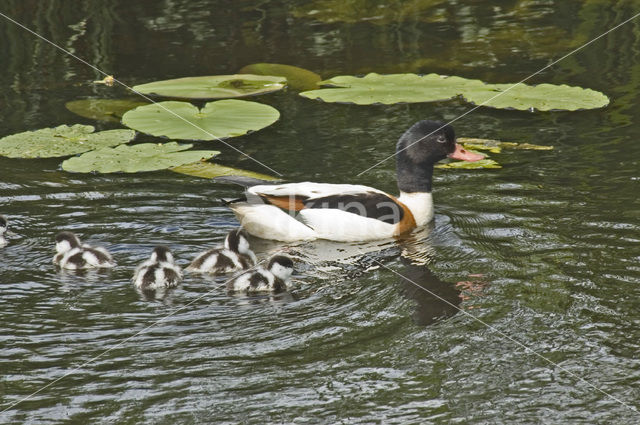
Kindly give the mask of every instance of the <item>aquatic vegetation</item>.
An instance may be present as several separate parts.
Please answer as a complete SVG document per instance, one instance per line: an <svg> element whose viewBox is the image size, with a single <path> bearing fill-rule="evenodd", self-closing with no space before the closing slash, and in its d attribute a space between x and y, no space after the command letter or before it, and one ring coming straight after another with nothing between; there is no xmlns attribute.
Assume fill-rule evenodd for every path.
<svg viewBox="0 0 640 425"><path fill-rule="evenodd" d="M494 160L486 158L478 161L473 162L461 161L454 161L446 163L442 163L435 166L435 168L454 169L493 169L502 168L502 166Z"/></svg>
<svg viewBox="0 0 640 425"><path fill-rule="evenodd" d="M256 63L244 67L239 70L237 74L271 75L285 77L287 82L287 87L297 90L311 90L317 88L321 80L321 76L309 70L294 66L281 64L267 63Z"/></svg>
<svg viewBox="0 0 640 425"><path fill-rule="evenodd" d="M206 178L236 175L268 180L278 180L272 176L204 161L216 155L219 151L188 151L193 145L143 143L132 146L121 146L135 138L135 130L152 136L183 140L217 140L240 136L269 126L280 118L280 111L268 105L236 99L227 99L209 102L200 108L189 102L172 100L149 104L133 99L84 99L66 102L67 109L81 116L103 121L115 121L122 116L122 123L131 129L110 130L94 133L94 127L83 125L63 126L15 134L0 139L0 155L25 158L36 158L81 155L64 161L61 169L72 172L128 173L168 169L179 173ZM497 108L528 110L585 109L605 106L609 101L606 96L593 90L561 85L541 84L537 86L498 84L488 84L481 81L454 76L405 74L380 75L372 72L363 77L339 76L323 81L314 72L290 65L258 63L242 67L239 74L201 77L190 77L161 81L135 86L135 90L145 94L194 99L207 99L221 97L237 97L268 93L281 89L287 84L296 89L316 88L320 84L331 87L301 92L300 96L331 102L355 103L360 105L442 101L459 97L470 102ZM499 154L503 148L544 150L554 147L504 142L486 139L458 138L467 150L479 149ZM486 158L476 162L451 162L438 165L439 168L460 169L502 168L495 160Z"/></svg>
<svg viewBox="0 0 640 425"><path fill-rule="evenodd" d="M9 157L26 158L41 158L69 156L101 148L127 143L134 138L135 132L131 130L120 129L95 132L94 126L76 124L74 125L63 125L53 128L46 128L33 131L27 131L7 136L0 139L0 155Z"/></svg>
<svg viewBox="0 0 640 425"><path fill-rule="evenodd" d="M331 102L353 103L360 105L427 102L448 100L459 97L473 104L502 109L533 110L547 111L552 110L567 110L592 109L606 106L609 102L608 96L594 90L564 85L541 84L536 86L521 84L489 84L478 80L452 76L444 76L436 74L419 75L415 74L393 74L383 75L371 73L363 77L351 76L337 76L319 83L330 87L299 93L304 97Z"/></svg>
<svg viewBox="0 0 640 425"><path fill-rule="evenodd" d="M226 166L206 161L201 161L173 167L170 169L175 172L192 176L210 179L223 176L241 176L264 180L278 181L278 178L268 175L256 172Z"/></svg>
<svg viewBox="0 0 640 425"><path fill-rule="evenodd" d="M127 99L112 99L90 98L71 101L65 103L65 107L70 111L80 116L91 119L107 122L114 122L119 123L124 113L139 106L145 105L149 102L144 101L139 98Z"/></svg>
<svg viewBox="0 0 640 425"><path fill-rule="evenodd" d="M285 87L286 78L278 76L266 75L237 74L233 75L223 75L188 77L152 82L134 86L132 90L147 95L152 95L164 97L187 99L198 99L202 100L209 99L236 98L268 93L280 90Z"/></svg>
<svg viewBox="0 0 640 425"><path fill-rule="evenodd" d="M475 90L462 94L465 99L473 104L502 109L532 110L547 111L557 110L574 111L584 109L592 109L604 107L609 103L609 98L599 91L572 86L547 84L545 83L534 86L522 84L515 85L511 84L486 84L486 90Z"/></svg>
<svg viewBox="0 0 640 425"><path fill-rule="evenodd" d="M274 108L268 105L240 100L228 99L208 103L201 109L190 103L177 101L165 101L139 107L125 113L122 119L122 123L127 126L143 133L175 139L188 140L212 140L240 136L252 131L257 131L274 123L279 119L280 113Z"/></svg>
<svg viewBox="0 0 640 425"><path fill-rule="evenodd" d="M538 145L526 143L504 142L498 140L462 137L458 137L457 140L459 143L463 144L466 149L473 150L486 150L495 153L500 153L504 149L535 150L554 150L553 146Z"/></svg>
<svg viewBox="0 0 640 425"><path fill-rule="evenodd" d="M338 76L321 82L320 84L329 87L300 93L303 97L322 100L326 102L335 102L354 103L360 105L428 102L433 101L448 100L460 95L462 91L474 89L478 90L484 84L479 80L472 80L454 76L449 77L432 74L422 76L415 74L391 74L385 75L370 73L363 77L351 76Z"/></svg>
<svg viewBox="0 0 640 425"><path fill-rule="evenodd" d="M62 169L66 171L84 173L93 172L108 173L121 172L130 173L159 170L211 158L220 152L216 151L191 151L192 144L179 144L175 142L170 142L164 144L144 143L131 146L123 145L112 148L99 149L65 160L62 164Z"/></svg>

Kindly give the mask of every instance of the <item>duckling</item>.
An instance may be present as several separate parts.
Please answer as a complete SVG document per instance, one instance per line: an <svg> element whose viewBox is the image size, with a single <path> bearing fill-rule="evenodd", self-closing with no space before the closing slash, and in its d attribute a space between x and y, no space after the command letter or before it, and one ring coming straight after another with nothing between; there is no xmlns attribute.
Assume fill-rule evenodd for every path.
<svg viewBox="0 0 640 425"><path fill-rule="evenodd" d="M4 236L5 232L6 232L8 227L8 223L6 217L0 215L0 247L4 247L8 243Z"/></svg>
<svg viewBox="0 0 640 425"><path fill-rule="evenodd" d="M182 278L181 268L175 264L173 256L169 249L165 246L156 246L153 251L150 258L138 266L135 271L132 280L136 287L143 290L174 287L177 286Z"/></svg>
<svg viewBox="0 0 640 425"><path fill-rule="evenodd" d="M271 291L278 292L286 290L290 277L293 272L293 261L288 257L281 255L277 255L271 258L266 268L258 267L257 269L244 273L227 283L227 289L230 291L243 291L249 293Z"/></svg>
<svg viewBox="0 0 640 425"><path fill-rule="evenodd" d="M232 231L226 236L223 248L215 248L203 253L199 254L185 270L203 273L220 274L232 272L238 270L246 269L256 264L257 260L255 255L250 248L247 234L243 229L239 228Z"/></svg>
<svg viewBox="0 0 640 425"><path fill-rule="evenodd" d="M57 253L53 258L53 263L57 265L61 268L75 270L79 269L98 268L105 268L114 267L115 263L107 250L100 247L93 247L87 244L82 244L77 236L73 232L63 231L56 236L56 249Z"/></svg>

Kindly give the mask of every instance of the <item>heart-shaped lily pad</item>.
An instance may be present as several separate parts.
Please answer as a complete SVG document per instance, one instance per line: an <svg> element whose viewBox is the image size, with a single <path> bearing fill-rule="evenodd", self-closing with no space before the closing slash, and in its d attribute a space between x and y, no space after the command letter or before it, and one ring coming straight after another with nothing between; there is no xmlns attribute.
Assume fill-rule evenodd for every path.
<svg viewBox="0 0 640 425"><path fill-rule="evenodd" d="M285 86L286 78L278 76L243 74L225 75L190 77L158 81L134 86L132 90L148 95L154 95L173 98L192 99L211 99L234 98L268 93L280 90Z"/></svg>
<svg viewBox="0 0 640 425"><path fill-rule="evenodd" d="M127 143L135 137L135 131L122 129L105 131L94 133L94 126L76 124L71 126L63 125L53 128L48 128L14 134L0 139L0 156L27 158L43 158L69 156L97 149Z"/></svg>
<svg viewBox="0 0 640 425"><path fill-rule="evenodd" d="M299 95L309 98L322 100L328 102L336 102L353 103L361 105L380 104L410 103L446 100L456 97L469 88L479 89L485 85L479 80L472 80L454 76L448 77L432 74L422 76L414 74L395 74L383 75L371 73L363 77L347 76L338 76L321 82L322 85L329 85L337 88L327 88L303 92Z"/></svg>
<svg viewBox="0 0 640 425"><path fill-rule="evenodd" d="M119 123L124 113L139 106L144 105L148 103L135 99L97 99L84 99L67 102L65 106L68 110L83 117L108 122L117 122Z"/></svg>
<svg viewBox="0 0 640 425"><path fill-rule="evenodd" d="M321 78L318 74L303 68L289 65L268 63L256 63L244 67L237 72L241 74L270 75L285 77L289 87L295 90L311 90L317 88Z"/></svg>
<svg viewBox="0 0 640 425"><path fill-rule="evenodd" d="M272 124L277 121L280 115L276 109L270 106L254 102L230 99L207 103L201 110L189 102L165 101L139 107L124 114L122 121L124 125L144 133L175 139L190 140L212 140L240 136L263 128Z"/></svg>
<svg viewBox="0 0 640 425"><path fill-rule="evenodd" d="M195 163L183 165L171 168L171 170L182 174L211 179L222 176L243 176L262 180L279 181L280 179L272 176L251 171L229 167L210 162L201 161Z"/></svg>
<svg viewBox="0 0 640 425"><path fill-rule="evenodd" d="M189 144L179 144L175 142L170 142L165 144L145 143L131 146L123 145L112 148L106 148L93 151L65 160L62 164L62 170L85 173L92 172L107 173L122 172L131 173L145 171L161 170L210 158L218 154L218 151L188 151L193 146Z"/></svg>
<svg viewBox="0 0 640 425"><path fill-rule="evenodd" d="M486 84L481 81L453 76L448 77L432 74L421 76L414 74L399 74L381 75L373 73L363 77L347 76L338 76L320 83L336 87L302 92L301 96L331 102L355 103L360 105L423 102L447 100L459 96L475 104L497 108L524 110L571 110L599 108L608 105L609 99L603 94L594 90L562 85L541 84L536 86L504 84Z"/></svg>

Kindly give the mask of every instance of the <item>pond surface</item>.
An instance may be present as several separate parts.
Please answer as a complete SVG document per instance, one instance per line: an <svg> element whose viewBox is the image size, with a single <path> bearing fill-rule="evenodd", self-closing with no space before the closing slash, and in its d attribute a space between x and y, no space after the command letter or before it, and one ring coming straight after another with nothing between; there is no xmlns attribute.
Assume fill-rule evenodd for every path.
<svg viewBox="0 0 640 425"><path fill-rule="evenodd" d="M158 244L168 244L183 266L201 251L221 242L238 221L219 199L238 195L238 188L168 171L129 175L86 175L61 172L59 159L25 160L0 158L0 212L10 219L10 244L0 250L0 421L11 424L402 423L447 423L640 423L640 390L640 154L639 131L640 19L625 25L530 80L587 87L607 93L612 102L606 109L588 111L536 113L480 108L454 123L458 135L555 146L551 151L506 150L493 156L504 168L478 171L435 170L435 223L405 240L375 244L286 244L253 240L259 259L281 250L296 257L295 285L289 293L251 297L228 295L220 281L188 275L180 287L158 299L141 298L130 282L133 268ZM192 0L48 2L32 0L4 0L0 11L129 85L182 76L232 73L253 62L296 64L328 77L343 74L408 72L459 75L491 82L516 82L637 13L638 1L362 1L196 1ZM271 127L229 142L292 181L353 182L395 192L395 163L391 159L358 177L359 173L392 154L398 136L418 119L452 120L472 108L462 101L376 106L329 104L305 99L292 90L252 98L278 108L283 117ZM65 109L65 102L83 98L122 98L127 90L90 83L104 76L0 17L0 136L62 124L84 123L106 130L120 125L81 118ZM70 229L90 243L107 247L119 263L112 271L80 274L58 272L51 263L55 234ZM219 142L201 142L196 148L220 150L219 163L261 172L270 172Z"/></svg>

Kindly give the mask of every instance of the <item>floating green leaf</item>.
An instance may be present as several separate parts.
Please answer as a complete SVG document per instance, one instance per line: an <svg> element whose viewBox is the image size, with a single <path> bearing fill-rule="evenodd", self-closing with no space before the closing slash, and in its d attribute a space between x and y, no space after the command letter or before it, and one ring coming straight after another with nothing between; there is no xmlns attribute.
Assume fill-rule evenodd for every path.
<svg viewBox="0 0 640 425"><path fill-rule="evenodd" d="M139 107L124 114L122 121L124 125L144 133L176 139L191 140L212 140L240 136L263 128L272 124L281 116L275 108L260 103L229 99L207 103L201 110L190 103L175 101L165 101Z"/></svg>
<svg viewBox="0 0 640 425"><path fill-rule="evenodd" d="M237 72L240 74L270 75L285 77L287 81L287 85L291 88L297 90L311 90L317 88L321 78L318 74L308 70L294 66L281 64L265 63L256 63L244 67Z"/></svg>
<svg viewBox="0 0 640 425"><path fill-rule="evenodd" d="M225 75L190 77L158 81L134 86L133 90L144 94L175 98L190 99L211 99L234 98L268 93L280 90L285 86L286 78L278 76L243 74Z"/></svg>
<svg viewBox="0 0 640 425"><path fill-rule="evenodd" d="M68 102L64 105L68 110L83 117L108 122L119 122L125 112L148 103L135 99L83 99Z"/></svg>
<svg viewBox="0 0 640 425"><path fill-rule="evenodd" d="M110 130L94 133L94 126L76 124L71 126L63 125L56 127L24 132L4 137L0 141L0 156L27 158L43 158L68 156L92 150L127 143L135 137L135 131L122 129L116 130Z"/></svg>
<svg viewBox="0 0 640 425"><path fill-rule="evenodd" d="M214 163L201 161L195 163L183 165L171 168L171 170L182 174L211 179L216 177L233 175L234 176L242 176L254 178L262 180L279 181L280 179L272 176L251 171L233 168Z"/></svg>
<svg viewBox="0 0 640 425"><path fill-rule="evenodd" d="M436 165L436 168L455 169L491 169L502 168L500 164L495 161L491 159L483 159L481 160L472 162L466 161L457 161L441 164Z"/></svg>
<svg viewBox="0 0 640 425"><path fill-rule="evenodd" d="M122 145L114 148L105 148L85 153L79 156L65 160L62 164L62 169L67 171L84 173L93 172L107 173L122 172L131 173L145 171L161 170L210 158L218 154L218 151L187 151L193 146L189 144L179 144L175 142L170 142L165 144L144 143L131 146Z"/></svg>
<svg viewBox="0 0 640 425"><path fill-rule="evenodd" d="M470 90L462 94L466 100L474 104L503 109L532 110L546 111L555 110L563 110L572 111L584 109L592 109L604 107L609 103L608 97L597 91L583 88L564 85L541 84L534 86L522 84L515 85L511 84L486 84L485 90Z"/></svg>
<svg viewBox="0 0 640 425"><path fill-rule="evenodd" d="M551 150L555 148L552 146L548 146L525 143L504 142L497 140L460 137L456 139L459 143L463 144L466 149L470 149L487 150L494 153L499 153L503 149L537 150Z"/></svg>
<svg viewBox="0 0 640 425"><path fill-rule="evenodd" d="M603 94L593 90L561 85L542 84L535 86L503 84L486 84L481 81L453 76L448 77L432 74L421 76L414 74L396 74L382 75L371 73L363 77L347 76L334 77L320 83L335 87L302 92L301 96L331 102L353 103L362 105L424 102L448 100L460 96L467 101L480 105L498 108L525 110L573 110L598 108L609 104L609 99Z"/></svg>
<svg viewBox="0 0 640 425"><path fill-rule="evenodd" d="M366 105L378 103L383 104L427 102L452 99L472 87L477 89L485 85L479 80L472 80L454 76L448 77L432 74L421 76L414 74L395 74L383 75L371 73L363 77L347 76L338 76L321 82L321 84L337 87L303 92L299 95L313 99L318 99L328 102L336 102L353 103L361 105Z"/></svg>

